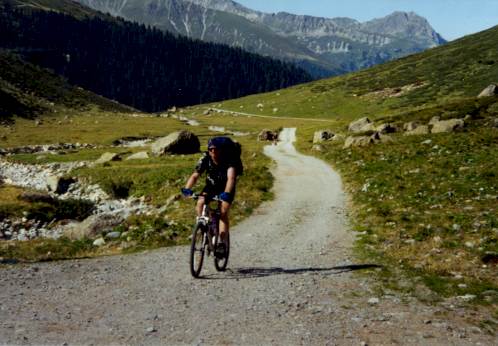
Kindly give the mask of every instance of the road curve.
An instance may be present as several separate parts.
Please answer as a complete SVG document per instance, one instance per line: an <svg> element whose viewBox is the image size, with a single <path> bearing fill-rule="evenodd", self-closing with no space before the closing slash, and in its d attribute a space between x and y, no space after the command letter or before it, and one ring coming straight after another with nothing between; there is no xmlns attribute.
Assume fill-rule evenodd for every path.
<svg viewBox="0 0 498 346"><path fill-rule="evenodd" d="M285 129L280 144L264 148L266 153L275 161L275 200L264 204L252 216L233 228L231 259L227 273L217 273L210 259L205 264L202 279L191 279L188 267L188 247L177 247L133 255L5 267L0 268L0 344L106 345L117 344L143 345L226 344L258 345L263 344L293 345L302 344L358 345L362 342L369 344L475 344L477 336L486 345L488 340L483 335L460 337L467 330L457 321L448 321L436 315L436 308L422 305L412 299L391 294L380 295L372 291L368 277L353 274L363 264L354 263L351 256L352 236L348 230L344 196L339 176L322 161L296 153L292 143L295 138L295 129Z"/></svg>

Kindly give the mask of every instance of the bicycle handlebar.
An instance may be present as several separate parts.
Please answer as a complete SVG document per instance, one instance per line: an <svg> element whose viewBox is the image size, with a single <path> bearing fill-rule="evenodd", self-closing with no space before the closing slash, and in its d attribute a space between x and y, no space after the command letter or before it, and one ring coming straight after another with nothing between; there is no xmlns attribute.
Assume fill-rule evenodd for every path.
<svg viewBox="0 0 498 346"><path fill-rule="evenodd" d="M195 193L191 196L192 199L197 200L201 197L205 197L208 201L215 201L220 202L222 201L219 197L218 195L211 196L207 195L203 195Z"/></svg>

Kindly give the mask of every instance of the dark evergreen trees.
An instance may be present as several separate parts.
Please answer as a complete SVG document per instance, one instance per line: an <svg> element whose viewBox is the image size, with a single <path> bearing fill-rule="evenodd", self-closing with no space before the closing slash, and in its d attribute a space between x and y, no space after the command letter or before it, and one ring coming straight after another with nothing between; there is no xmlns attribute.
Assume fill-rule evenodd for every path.
<svg viewBox="0 0 498 346"><path fill-rule="evenodd" d="M106 20L96 17L88 17L81 20L55 12L3 7L0 16L0 47L14 51L23 56L29 61L50 69L66 77L70 82L109 98L145 111L160 111L174 105L180 106L204 103L238 97L259 92L269 91L308 81L310 77L305 71L290 64L263 57L223 45L213 44L176 36L134 23L112 19Z"/></svg>

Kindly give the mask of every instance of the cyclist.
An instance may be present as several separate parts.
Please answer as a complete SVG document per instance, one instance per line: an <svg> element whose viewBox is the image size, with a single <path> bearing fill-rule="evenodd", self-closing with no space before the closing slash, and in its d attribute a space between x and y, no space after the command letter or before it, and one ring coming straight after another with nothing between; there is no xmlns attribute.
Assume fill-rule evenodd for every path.
<svg viewBox="0 0 498 346"><path fill-rule="evenodd" d="M237 176L242 173L242 164L240 160L240 154L233 156L233 149L234 143L229 137L213 137L208 142L208 151L204 153L198 162L193 173L188 180L185 186L181 191L184 196L188 197L193 195L192 188L196 183L201 175L206 171L206 184L202 191L197 203L196 208L197 215L200 216L205 202L205 196L219 196L221 203L220 227L219 228L222 245L226 241L229 230L229 210L235 196ZM217 256L224 257L226 247L221 245L217 251Z"/></svg>

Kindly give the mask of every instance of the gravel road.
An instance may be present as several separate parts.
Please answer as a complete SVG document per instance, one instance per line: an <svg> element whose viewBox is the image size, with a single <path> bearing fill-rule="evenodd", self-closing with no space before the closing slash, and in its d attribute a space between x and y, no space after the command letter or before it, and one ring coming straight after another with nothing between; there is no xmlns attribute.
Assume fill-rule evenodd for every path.
<svg viewBox="0 0 498 346"><path fill-rule="evenodd" d="M493 345L498 341L475 327L465 324L465 310L424 305L411 298L392 294L379 296L374 293L369 277L355 274L366 264L356 263L351 253L353 236L348 230L345 199L339 176L320 160L298 154L292 144L296 130L286 129L282 135L282 142L264 149L277 163L274 171L276 199L261 206L252 217L233 228L231 259L227 273L217 273L210 259L205 262L202 279L191 279L188 266L188 247L177 247L133 255L17 266L0 267L0 343L8 344L99 345L124 344L136 345L231 344L256 345L264 344L287 345L306 344L329 345L387 345L391 344L428 345Z"/></svg>

